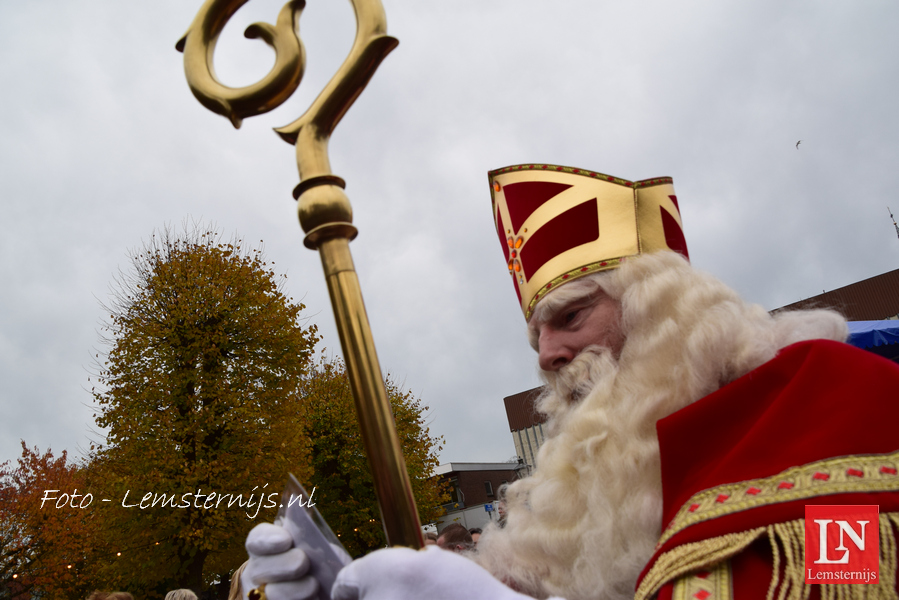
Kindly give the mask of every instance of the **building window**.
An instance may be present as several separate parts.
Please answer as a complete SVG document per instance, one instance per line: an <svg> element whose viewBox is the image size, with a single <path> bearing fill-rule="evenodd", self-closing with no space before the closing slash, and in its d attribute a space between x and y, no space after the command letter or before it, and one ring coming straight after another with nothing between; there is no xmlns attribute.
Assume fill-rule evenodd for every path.
<svg viewBox="0 0 899 600"><path fill-rule="evenodd" d="M492 484L489 480L484 482L485 491L487 496L493 496L494 494Z"/></svg>
<svg viewBox="0 0 899 600"><path fill-rule="evenodd" d="M459 504L464 506L464 498L459 485L458 478L454 478L450 480L451 489L450 492L452 502Z"/></svg>

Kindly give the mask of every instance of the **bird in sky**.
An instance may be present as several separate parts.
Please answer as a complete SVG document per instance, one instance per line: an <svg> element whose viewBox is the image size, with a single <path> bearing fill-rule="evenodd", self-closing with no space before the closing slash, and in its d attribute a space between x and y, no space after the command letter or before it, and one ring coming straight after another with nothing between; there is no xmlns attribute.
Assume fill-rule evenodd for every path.
<svg viewBox="0 0 899 600"><path fill-rule="evenodd" d="M796 144L796 148L797 150L802 140L798 140Z"/></svg>

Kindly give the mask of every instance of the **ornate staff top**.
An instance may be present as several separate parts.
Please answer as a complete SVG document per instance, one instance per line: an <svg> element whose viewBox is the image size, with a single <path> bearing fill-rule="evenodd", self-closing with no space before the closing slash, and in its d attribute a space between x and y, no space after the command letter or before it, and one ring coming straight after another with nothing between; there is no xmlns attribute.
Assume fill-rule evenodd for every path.
<svg viewBox="0 0 899 600"><path fill-rule="evenodd" d="M386 34L386 17L380 0L351 0L357 23L355 41L343 64L304 114L291 123L275 130L284 140L296 146L300 184L294 189L300 223L306 235L304 245L320 252L366 449L372 469L388 543L420 548L423 544L418 516L396 431L348 243L357 235L343 179L331 173L327 147L332 132L368 82L383 59L399 42ZM280 11L275 25L255 23L246 28L245 37L262 39L276 51L275 64L265 77L251 86L233 88L223 85L214 75L213 58L216 43L229 18L248 0L206 0L184 37L175 46L184 53L185 76L193 93L206 108L229 119L237 129L244 118L264 113L282 104L298 87L305 67L305 51L297 32L300 13L305 5L305 0L290 0Z"/></svg>
<svg viewBox="0 0 899 600"><path fill-rule="evenodd" d="M299 17L305 5L305 0L290 0L280 11L275 26L265 23L254 23L245 30L246 38L261 39L274 49L276 56L275 64L263 79L249 86L234 89L221 83L214 74L213 57L216 43L228 20L248 0L207 0L176 47L184 56L187 81L196 98L210 110L227 118L238 128L244 118L268 112L288 99L299 85L305 68L305 51L297 32ZM307 189L324 184L346 187L344 181L330 172L328 145L331 133L366 85L383 59L398 45L398 40L386 34L386 16L379 0L351 0L357 23L355 41L345 61L306 112L293 122L275 130L285 141L297 146L297 163L301 182L293 194L298 199ZM307 233L333 219L334 215L323 215L317 202L300 212L301 225ZM351 209L347 200L342 220L351 223ZM307 247L316 247L307 240Z"/></svg>

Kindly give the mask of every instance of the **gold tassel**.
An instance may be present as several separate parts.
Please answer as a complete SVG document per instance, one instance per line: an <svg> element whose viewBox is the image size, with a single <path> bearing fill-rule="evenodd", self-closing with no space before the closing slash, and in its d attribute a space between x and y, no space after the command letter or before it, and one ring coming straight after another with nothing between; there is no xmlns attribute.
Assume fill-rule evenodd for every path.
<svg viewBox="0 0 899 600"><path fill-rule="evenodd" d="M774 531L774 526L767 526L767 533L772 550L773 560L773 576L769 586L768 592L766 596L766 600L773 600L774 594L777 588L778 576L780 569L780 557L779 546Z"/></svg>
<svg viewBox="0 0 899 600"><path fill-rule="evenodd" d="M895 513L888 513L880 517L880 549L881 553L880 558L880 573L881 585L890 590L895 590L896 584L897 556L897 541L893 531L893 526L891 522L899 526L899 514ZM895 598L897 594L893 593L890 597Z"/></svg>
<svg viewBox="0 0 899 600"><path fill-rule="evenodd" d="M808 600L812 584L806 584L804 573L805 558L804 547L805 541L804 518L793 521L775 524L767 528L774 559L773 571L768 593L767 600L773 600L776 589L781 588L776 600ZM883 513L879 519L880 547L880 577L876 584L820 584L821 600L899 600L896 591L897 551L897 541L894 526L899 529L899 513ZM782 579L780 565L780 547L783 548L784 562Z"/></svg>
<svg viewBox="0 0 899 600"><path fill-rule="evenodd" d="M772 580L768 589L776 589L780 583L779 600L801 600L809 595L804 588L804 553L803 549L804 541L804 520L797 520L788 522L775 524L771 526L774 536L772 542L773 546L782 545L785 559L783 571L783 581L780 580L780 569L772 569Z"/></svg>
<svg viewBox="0 0 899 600"><path fill-rule="evenodd" d="M801 519L780 523L683 545L661 555L640 585L636 595L637 600L649 598L666 582L689 576L694 572L712 568L738 554L758 538L767 535L771 546L773 561L772 579L765 600L808 600L812 585L820 585L821 600L899 600L896 590L896 577L899 564L899 541L896 534L899 529L899 513L882 513L879 519L880 549L880 578L876 584L805 584L805 521Z"/></svg>

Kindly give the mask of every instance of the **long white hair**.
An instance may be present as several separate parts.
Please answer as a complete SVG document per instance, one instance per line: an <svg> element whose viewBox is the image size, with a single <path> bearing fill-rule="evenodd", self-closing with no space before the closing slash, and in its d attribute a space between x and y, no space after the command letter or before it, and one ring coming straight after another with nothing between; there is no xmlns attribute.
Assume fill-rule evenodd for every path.
<svg viewBox="0 0 899 600"><path fill-rule="evenodd" d="M543 372L547 388L537 408L548 415L548 436L537 457L537 468L533 476L514 483L507 491L506 528L489 527L480 538L476 560L503 581L538 598L558 594L570 600L604 598L632 598L637 576L651 555L661 530L662 494L656 421L699 399L775 357L779 349L801 340L820 338L844 341L849 333L844 319L835 312L822 310L768 314L761 306L748 304L722 282L691 267L679 254L662 252L629 260L618 269L584 277L560 287L539 303L530 323L540 323L574 300L602 291L621 303L621 328L626 340L618 358L607 348L589 347L559 372ZM531 343L536 347L535 327L531 327Z"/></svg>

